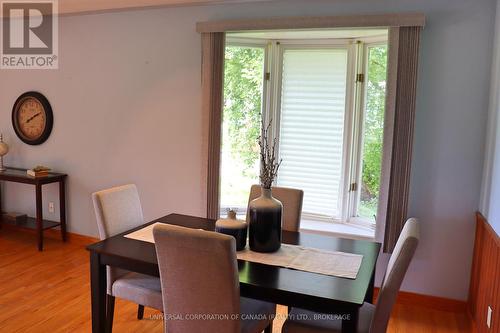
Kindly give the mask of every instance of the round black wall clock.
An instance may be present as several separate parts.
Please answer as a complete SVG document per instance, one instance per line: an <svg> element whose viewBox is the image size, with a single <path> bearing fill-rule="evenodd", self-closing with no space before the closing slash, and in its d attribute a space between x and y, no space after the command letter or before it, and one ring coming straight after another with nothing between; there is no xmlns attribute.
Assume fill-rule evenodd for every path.
<svg viewBox="0 0 500 333"><path fill-rule="evenodd" d="M15 132L20 139L27 144L32 145L38 145L43 143L47 140L51 133L53 125L53 114L51 106L46 97L40 93L31 91L23 94L16 100L12 112L12 121Z"/></svg>

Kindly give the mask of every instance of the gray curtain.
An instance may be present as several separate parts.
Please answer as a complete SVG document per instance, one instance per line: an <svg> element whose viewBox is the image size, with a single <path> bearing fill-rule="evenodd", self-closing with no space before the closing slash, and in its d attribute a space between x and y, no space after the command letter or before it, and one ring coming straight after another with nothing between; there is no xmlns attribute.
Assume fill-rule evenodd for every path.
<svg viewBox="0 0 500 333"><path fill-rule="evenodd" d="M407 214L410 184L410 179L416 100L419 46L421 27L400 27L390 29L388 87L386 117L386 132L384 136L384 151L380 207L379 205L378 223L385 222L384 245L384 252L392 252L406 220L408 218Z"/></svg>
<svg viewBox="0 0 500 333"><path fill-rule="evenodd" d="M207 218L217 219L219 215L219 185L220 163L221 132L222 122L223 94L224 62L225 40L225 32L201 33L202 41L202 105L204 116L208 118L208 145L207 210Z"/></svg>

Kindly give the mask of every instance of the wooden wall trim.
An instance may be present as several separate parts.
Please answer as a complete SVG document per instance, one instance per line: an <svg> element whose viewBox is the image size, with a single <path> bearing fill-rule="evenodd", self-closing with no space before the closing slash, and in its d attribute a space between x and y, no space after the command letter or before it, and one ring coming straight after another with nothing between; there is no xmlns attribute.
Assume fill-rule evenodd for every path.
<svg viewBox="0 0 500 333"><path fill-rule="evenodd" d="M420 306L436 310L461 313L466 313L467 303L463 301L433 296L403 291L399 291L397 298L396 303L403 305ZM375 288L374 293L374 300L378 296L379 288Z"/></svg>
<svg viewBox="0 0 500 333"><path fill-rule="evenodd" d="M373 14L361 15L329 16L278 17L251 19L210 21L197 23L196 28L197 32L220 32L233 31L256 30L281 29L302 29L325 28L360 27L393 27L416 26L424 27L425 23L425 16L421 13L391 13L385 14L371 15Z"/></svg>
<svg viewBox="0 0 500 333"><path fill-rule="evenodd" d="M500 332L500 237L493 229L484 216L477 212L476 217L476 229L474 249L467 308L473 320L473 322L478 333ZM488 306L492 307L493 311L491 327L487 328L486 321L487 311Z"/></svg>

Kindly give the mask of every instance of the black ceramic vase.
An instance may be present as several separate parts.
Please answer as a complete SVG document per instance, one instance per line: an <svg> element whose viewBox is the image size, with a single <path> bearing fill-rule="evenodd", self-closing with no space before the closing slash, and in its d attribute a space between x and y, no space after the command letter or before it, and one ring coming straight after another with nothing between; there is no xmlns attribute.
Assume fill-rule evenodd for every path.
<svg viewBox="0 0 500 333"><path fill-rule="evenodd" d="M216 221L215 230L217 232L232 236L236 239L236 250L239 251L243 250L246 246L247 236L247 223L236 219L236 212L232 210L229 210L227 218L223 218Z"/></svg>
<svg viewBox="0 0 500 333"><path fill-rule="evenodd" d="M249 243L251 251L262 252L275 252L281 247L282 213L283 207L281 202L272 197L271 189L262 188L261 189L262 192L260 197L251 201L249 205Z"/></svg>

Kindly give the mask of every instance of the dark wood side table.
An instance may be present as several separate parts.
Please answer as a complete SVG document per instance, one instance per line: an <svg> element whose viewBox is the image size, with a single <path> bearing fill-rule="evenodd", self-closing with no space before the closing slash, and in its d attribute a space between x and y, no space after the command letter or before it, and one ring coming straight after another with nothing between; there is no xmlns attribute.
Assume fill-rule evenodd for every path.
<svg viewBox="0 0 500 333"><path fill-rule="evenodd" d="M65 190L66 174L58 173L49 173L49 176L35 178L27 175L27 169L11 168L7 168L6 171L0 172L0 181L7 181L34 185L36 194L36 218L28 217L27 220L21 223L10 223L6 221L0 216L0 224L7 223L23 228L35 229L37 233L38 247L38 251L43 251L43 230L60 226L62 240L66 242L66 209ZM45 220L43 218L42 186L46 184L55 183L59 183L60 222ZM0 213L1 211L1 199L0 201Z"/></svg>

